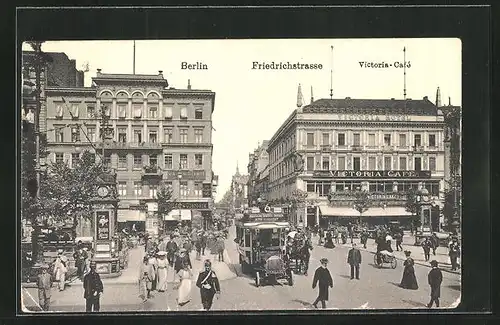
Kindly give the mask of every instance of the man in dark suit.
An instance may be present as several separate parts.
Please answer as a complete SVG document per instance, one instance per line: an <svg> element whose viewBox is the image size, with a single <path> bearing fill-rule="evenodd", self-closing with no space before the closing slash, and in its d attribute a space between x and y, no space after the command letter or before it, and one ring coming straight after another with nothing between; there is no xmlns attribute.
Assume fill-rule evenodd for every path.
<svg viewBox="0 0 500 325"><path fill-rule="evenodd" d="M98 273L96 271L96 264L93 260L90 265L90 271L85 275L83 280L84 292L84 297L86 300L86 312L98 312L100 309L100 296L103 292L103 284Z"/></svg>
<svg viewBox="0 0 500 325"><path fill-rule="evenodd" d="M431 288L431 299L427 307L430 309L435 301L436 307L439 307L440 288L442 281L442 272L438 267L438 261L434 260L430 262L432 268L428 275L428 282Z"/></svg>
<svg viewBox="0 0 500 325"><path fill-rule="evenodd" d="M170 266L172 267L174 266L175 256L179 248L177 244L173 239L173 236L171 235L166 245L167 256L167 260L168 260Z"/></svg>
<svg viewBox="0 0 500 325"><path fill-rule="evenodd" d="M312 288L315 289L318 284L319 290L318 296L312 305L315 308L317 308L317 303L321 301L322 307L324 310L326 307L326 302L329 298L328 287L333 288L333 279L327 267L328 261L325 257L320 260L321 266L316 269L313 280Z"/></svg>
<svg viewBox="0 0 500 325"><path fill-rule="evenodd" d="M357 280L359 280L359 270L361 262L361 255L360 251L356 247L356 243L352 243L352 248L348 253L348 257L347 262L350 266L351 274L351 280L354 279L354 272Z"/></svg>

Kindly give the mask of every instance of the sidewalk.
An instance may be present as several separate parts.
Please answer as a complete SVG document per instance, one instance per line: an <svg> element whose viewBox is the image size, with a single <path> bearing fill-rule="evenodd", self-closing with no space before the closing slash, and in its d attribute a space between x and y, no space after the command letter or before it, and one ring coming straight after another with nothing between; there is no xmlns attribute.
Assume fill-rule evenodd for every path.
<svg viewBox="0 0 500 325"><path fill-rule="evenodd" d="M438 247L436 250L436 255L433 255L431 249L430 259L428 263L425 260L423 249L421 246L414 246L415 239L414 236L405 233L402 245L404 251L395 251L395 242L392 243L393 253L398 260L406 260L406 257L404 253L405 250L411 251L411 256L414 260L416 264L428 267L430 267L430 261L435 260L439 263L439 268L443 271L451 273L460 274L460 264L458 271L452 271L451 266L450 259L448 255L448 249L445 247ZM355 238L354 241L360 250L375 253L377 246L374 239L368 239L366 250L361 243L359 238ZM346 244L340 244L340 246L351 248L352 246L348 238ZM318 238L313 241L317 244Z"/></svg>

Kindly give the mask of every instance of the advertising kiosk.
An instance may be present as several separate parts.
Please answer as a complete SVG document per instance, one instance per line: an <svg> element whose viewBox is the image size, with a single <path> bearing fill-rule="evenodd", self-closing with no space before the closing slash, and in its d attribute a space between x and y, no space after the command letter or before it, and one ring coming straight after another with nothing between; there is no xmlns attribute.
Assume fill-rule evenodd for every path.
<svg viewBox="0 0 500 325"><path fill-rule="evenodd" d="M103 278L118 277L121 273L119 258L115 256L116 243L114 234L117 226L117 209L118 203L116 187L116 175L107 175L100 175L96 189L96 194L92 201L93 209L94 237L94 255L93 260L96 264L96 270Z"/></svg>

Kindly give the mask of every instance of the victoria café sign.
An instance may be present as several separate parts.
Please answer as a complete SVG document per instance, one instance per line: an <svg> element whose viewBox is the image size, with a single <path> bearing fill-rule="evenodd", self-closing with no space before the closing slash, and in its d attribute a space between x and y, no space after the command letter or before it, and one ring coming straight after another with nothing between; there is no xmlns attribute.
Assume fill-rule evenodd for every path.
<svg viewBox="0 0 500 325"><path fill-rule="evenodd" d="M346 178L403 178L431 178L431 171L418 171L396 170L374 171L367 170L365 171L339 170L331 170L329 171L314 171L313 175L316 177Z"/></svg>

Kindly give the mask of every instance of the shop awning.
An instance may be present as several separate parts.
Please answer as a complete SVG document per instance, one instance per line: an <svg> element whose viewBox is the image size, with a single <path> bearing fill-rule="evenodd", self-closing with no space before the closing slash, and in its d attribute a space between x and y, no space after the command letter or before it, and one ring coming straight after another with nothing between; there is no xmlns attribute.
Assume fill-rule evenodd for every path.
<svg viewBox="0 0 500 325"><path fill-rule="evenodd" d="M411 216L411 213L406 211L404 207L388 207L384 208L378 207L370 208L360 216L365 217L383 217L406 216ZM345 207L340 207L320 206L320 211L323 216L351 217L359 217L360 213L353 208Z"/></svg>
<svg viewBox="0 0 500 325"><path fill-rule="evenodd" d="M166 215L164 216L164 220L167 221L191 220L192 215L191 210L184 209L178 210L180 209L175 209L171 211Z"/></svg>
<svg viewBox="0 0 500 325"><path fill-rule="evenodd" d="M117 212L117 218L118 222L136 221L138 222L147 220L146 219L146 215L142 211L136 210L128 210L118 209Z"/></svg>

